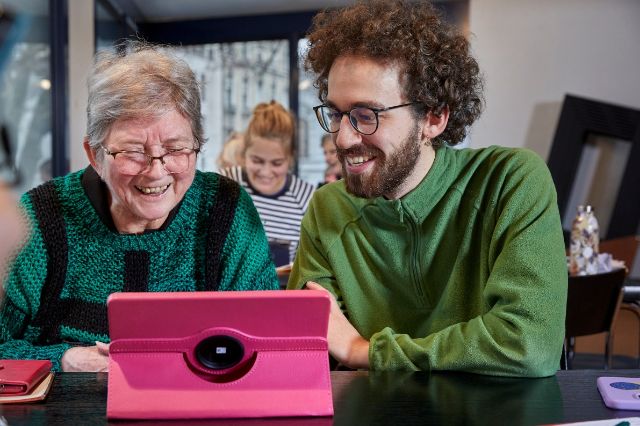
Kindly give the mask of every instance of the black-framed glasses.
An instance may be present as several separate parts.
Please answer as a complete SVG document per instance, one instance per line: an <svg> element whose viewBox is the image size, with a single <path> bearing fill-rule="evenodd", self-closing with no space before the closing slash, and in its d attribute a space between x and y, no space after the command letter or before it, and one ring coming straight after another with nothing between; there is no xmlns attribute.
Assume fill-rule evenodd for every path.
<svg viewBox="0 0 640 426"><path fill-rule="evenodd" d="M340 111L330 106L324 104L312 107L322 128L329 133L335 133L339 131L343 115L347 115L352 126L356 131L364 135L370 135L376 132L379 125L379 121L378 114L387 111L416 104L418 102L411 102L384 108L356 107L348 111Z"/></svg>
<svg viewBox="0 0 640 426"><path fill-rule="evenodd" d="M137 175L147 170L154 160L160 160L165 171L171 174L177 174L185 172L189 168L191 161L191 155L194 153L198 154L200 150L196 148L182 148L172 149L160 156L153 156L141 151L130 151L126 150L116 151L110 151L107 147L101 146L105 153L113 157L115 166L120 173L127 175Z"/></svg>

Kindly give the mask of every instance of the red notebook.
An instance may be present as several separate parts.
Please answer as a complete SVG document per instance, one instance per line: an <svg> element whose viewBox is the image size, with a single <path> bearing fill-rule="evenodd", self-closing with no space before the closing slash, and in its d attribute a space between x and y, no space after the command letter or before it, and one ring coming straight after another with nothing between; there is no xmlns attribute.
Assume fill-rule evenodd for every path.
<svg viewBox="0 0 640 426"><path fill-rule="evenodd" d="M52 367L52 363L48 360L0 360L0 396L17 396L26 395L30 393L32 389L42 382L48 375Z"/></svg>

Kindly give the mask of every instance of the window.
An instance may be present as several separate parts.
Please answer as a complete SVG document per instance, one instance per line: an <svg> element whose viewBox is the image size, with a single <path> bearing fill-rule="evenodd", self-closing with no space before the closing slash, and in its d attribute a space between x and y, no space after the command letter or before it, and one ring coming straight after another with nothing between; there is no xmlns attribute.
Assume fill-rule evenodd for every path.
<svg viewBox="0 0 640 426"><path fill-rule="evenodd" d="M202 110L205 135L208 139L199 158L198 169L212 171L218 170L216 160L224 143L234 131L244 131L247 125L254 107L259 103L275 100L288 108L289 78L289 45L287 40L214 43L198 45L171 47L172 50L189 64L197 76L201 77L202 93Z"/></svg>
<svg viewBox="0 0 640 426"><path fill-rule="evenodd" d="M324 159L323 150L321 146L321 138L325 133L318 123L312 108L320 103L317 90L313 84L315 80L315 75L304 70L304 58L309 45L307 39L301 39L298 44L299 70L300 79L299 86L299 117L298 121L299 141L299 147L298 152L299 164L298 173L301 178L313 184L318 184L324 180L324 173L326 166Z"/></svg>
<svg viewBox="0 0 640 426"><path fill-rule="evenodd" d="M51 178L52 134L52 111L50 58L48 0L35 0L27 3L13 2L11 6L6 6L2 18L3 39L0 45L0 126L2 138L0 146L7 149L0 150L0 179L13 184L17 192L23 192Z"/></svg>

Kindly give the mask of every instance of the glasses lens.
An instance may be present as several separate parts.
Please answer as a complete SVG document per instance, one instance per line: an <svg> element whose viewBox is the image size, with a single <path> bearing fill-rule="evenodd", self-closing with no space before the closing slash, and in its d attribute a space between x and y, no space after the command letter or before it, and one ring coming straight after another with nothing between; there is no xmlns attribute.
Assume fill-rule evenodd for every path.
<svg viewBox="0 0 640 426"><path fill-rule="evenodd" d="M115 155L114 162L115 166L117 167L119 172L128 175L136 175L138 174L147 167L147 157L144 153L136 152L120 152Z"/></svg>
<svg viewBox="0 0 640 426"><path fill-rule="evenodd" d="M374 111L368 108L360 107L352 109L349 116L352 124L358 131L366 135L372 134L376 131L378 124L377 116Z"/></svg>
<svg viewBox="0 0 640 426"><path fill-rule="evenodd" d="M164 156L164 168L170 173L181 173L187 170L189 166L190 162L190 158L192 151L188 149L183 149L185 150L175 151L168 153Z"/></svg>
<svg viewBox="0 0 640 426"><path fill-rule="evenodd" d="M340 127L340 123L342 115L341 113L333 108L326 106L322 106L317 109L317 116L320 123L324 130L331 133L334 133L338 131Z"/></svg>
<svg viewBox="0 0 640 426"><path fill-rule="evenodd" d="M331 132L337 132L340 127L340 123L342 119L342 114L338 110L328 107L324 107L327 116L330 129Z"/></svg>
<svg viewBox="0 0 640 426"><path fill-rule="evenodd" d="M319 106L314 108L316 115L316 117L320 125L325 131L330 132L330 127L329 129L327 118L324 109L326 108L322 106Z"/></svg>

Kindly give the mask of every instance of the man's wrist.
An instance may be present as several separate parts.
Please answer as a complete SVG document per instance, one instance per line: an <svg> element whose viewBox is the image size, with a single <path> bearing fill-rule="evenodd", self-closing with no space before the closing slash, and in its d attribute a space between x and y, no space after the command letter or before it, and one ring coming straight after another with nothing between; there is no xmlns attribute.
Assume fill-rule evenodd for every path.
<svg viewBox="0 0 640 426"><path fill-rule="evenodd" d="M368 341L361 337L360 337L352 343L348 358L347 366L354 369L369 369L369 341Z"/></svg>

